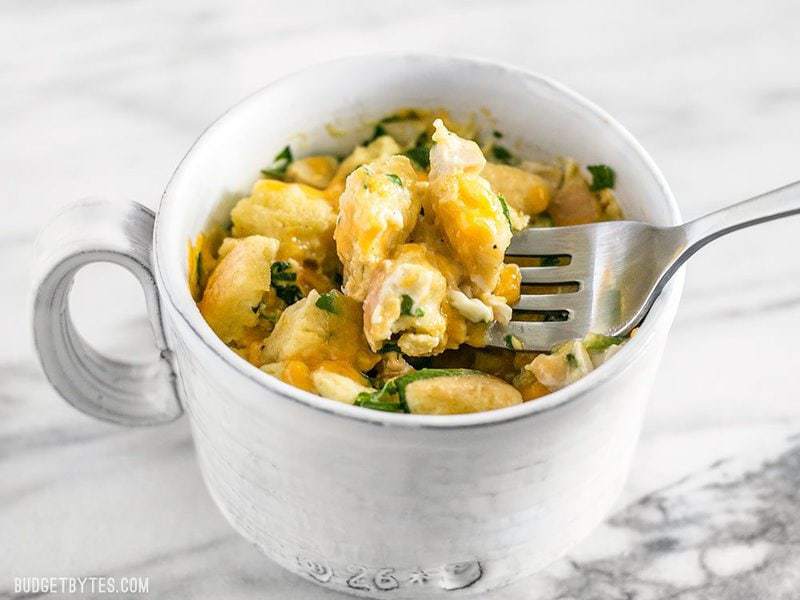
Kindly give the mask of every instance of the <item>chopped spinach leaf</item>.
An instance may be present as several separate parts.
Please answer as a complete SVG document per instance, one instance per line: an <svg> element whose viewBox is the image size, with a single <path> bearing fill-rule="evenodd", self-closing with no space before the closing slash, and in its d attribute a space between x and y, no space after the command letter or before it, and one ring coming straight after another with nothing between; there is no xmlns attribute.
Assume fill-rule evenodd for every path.
<svg viewBox="0 0 800 600"><path fill-rule="evenodd" d="M299 287L295 285L275 285L276 295L288 305L291 305L303 298L303 294Z"/></svg>
<svg viewBox="0 0 800 600"><path fill-rule="evenodd" d="M591 191L598 191L609 188L613 188L615 184L615 172L611 167L601 164L596 165L588 165L587 170L592 174L592 182L590 188Z"/></svg>
<svg viewBox="0 0 800 600"><path fill-rule="evenodd" d="M293 156L290 147L287 145L281 152L276 155L271 165L267 168L260 171L265 177L273 179L283 179L287 168L293 161Z"/></svg>
<svg viewBox="0 0 800 600"><path fill-rule="evenodd" d="M400 352L400 348L396 342L391 340L387 340L381 347L378 352L382 354L390 352Z"/></svg>
<svg viewBox="0 0 800 600"><path fill-rule="evenodd" d="M270 268L270 284L275 290L276 295L288 305L291 305L304 297L302 292L298 286L294 283L297 279L297 275L294 271L291 264L285 261L279 261L272 264Z"/></svg>
<svg viewBox="0 0 800 600"><path fill-rule="evenodd" d="M297 275L292 269L291 264L285 261L279 261L271 264L271 281L296 281Z"/></svg>
<svg viewBox="0 0 800 600"><path fill-rule="evenodd" d="M387 132L383 126L379 122L379 124L375 126L371 137L364 141L362 145L367 145L378 138L382 136L387 135Z"/></svg>
<svg viewBox="0 0 800 600"><path fill-rule="evenodd" d="M422 168L425 169L429 168L430 164L430 150L432 143L427 133L422 133L417 139L414 147L402 153Z"/></svg>
<svg viewBox="0 0 800 600"><path fill-rule="evenodd" d="M316 300L315 305L318 308L333 314L338 314L338 310L336 304L336 296L335 292L329 291L322 295Z"/></svg>
<svg viewBox="0 0 800 600"><path fill-rule="evenodd" d="M356 406L387 412L405 413L409 412L406 406L398 402L387 402L378 400L373 397L377 394L372 394L368 392L361 392L358 395L354 403Z"/></svg>
<svg viewBox="0 0 800 600"><path fill-rule="evenodd" d="M500 131L496 130L493 131L493 135L496 139L500 139L504 136L503 135Z"/></svg>
<svg viewBox="0 0 800 600"><path fill-rule="evenodd" d="M385 176L389 179L395 184L401 187L403 187L403 182L401 178L397 175L395 174L389 173Z"/></svg>
<svg viewBox="0 0 800 600"><path fill-rule="evenodd" d="M491 154L494 159L502 163L507 164L511 164L514 160L514 155L508 150L503 146L493 144L491 148Z"/></svg>
<svg viewBox="0 0 800 600"><path fill-rule="evenodd" d="M578 363L577 359L573 353L568 353L565 358L568 364L571 368L577 368L578 364Z"/></svg>
<svg viewBox="0 0 800 600"><path fill-rule="evenodd" d="M592 352L601 352L614 345L621 345L625 340L625 338L618 336L608 336L592 333L584 337L583 344L586 350Z"/></svg>
<svg viewBox="0 0 800 600"><path fill-rule="evenodd" d="M511 350L522 350L524 346L521 340L512 334L509 334L504 337L504 341L507 348Z"/></svg>
<svg viewBox="0 0 800 600"><path fill-rule="evenodd" d="M414 302L412 297L404 293L401 297L401 315L419 317L424 317L424 311L419 307L415 309L413 307Z"/></svg>

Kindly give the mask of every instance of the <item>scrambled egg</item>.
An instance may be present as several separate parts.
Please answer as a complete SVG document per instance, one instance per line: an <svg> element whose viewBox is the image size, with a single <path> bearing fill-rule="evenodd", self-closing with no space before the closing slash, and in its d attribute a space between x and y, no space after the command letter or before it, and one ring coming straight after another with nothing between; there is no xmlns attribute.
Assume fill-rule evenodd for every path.
<svg viewBox="0 0 800 600"><path fill-rule="evenodd" d="M584 376L618 351L625 340L600 336L566 342L547 355L484 347L486 330L494 323L508 324L521 292L520 268L504 261L513 233L527 227L555 226L622 218L613 190L614 171L605 165L588 166L591 179L570 159L542 162L520 160L499 143L503 134L493 131L489 142L479 147L477 123L460 124L444 113L408 109L376 122L372 136L341 160L326 154L295 159L288 145L230 212L230 225L201 233L189 249L188 286L210 328L235 352L266 373L299 388L339 402L385 411L430 414L453 414L497 409L537 399Z"/></svg>
<svg viewBox="0 0 800 600"><path fill-rule="evenodd" d="M347 177L344 191L339 200L339 215L334 234L338 255L344 269L344 290L350 296L360 301L364 300L374 271L379 264L407 239L416 224L420 209L419 193L415 189L417 177L409 159L404 156L389 156L359 167Z"/></svg>

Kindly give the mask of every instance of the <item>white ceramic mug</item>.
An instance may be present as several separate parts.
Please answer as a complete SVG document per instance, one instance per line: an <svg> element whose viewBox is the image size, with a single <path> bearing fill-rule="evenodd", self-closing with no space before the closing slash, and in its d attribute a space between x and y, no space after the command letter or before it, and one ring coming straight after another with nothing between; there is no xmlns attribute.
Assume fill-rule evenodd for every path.
<svg viewBox="0 0 800 600"><path fill-rule="evenodd" d="M369 132L366 123L404 107L446 107L458 116L475 113L514 140L575 158L582 164L607 163L616 168L619 201L628 217L667 226L681 222L677 206L662 176L639 144L612 118L581 97L546 78L496 64L465 59L412 55L351 58L316 66L267 86L225 114L201 136L175 171L156 215L136 203L83 202L58 215L40 237L38 290L35 299L34 334L43 367L54 387L77 408L100 418L129 425L160 424L188 412L201 467L210 492L235 529L283 567L332 589L373 597L416 598L484 592L534 572L559 557L603 519L623 485L640 428L644 407L680 297L682 276L674 277L634 339L607 363L578 382L540 400L492 412L451 416L388 414L326 400L278 381L239 358L207 326L190 295L187 280L187 243L249 190L260 170L288 141L299 154L314 151L343 153ZM161 358L154 364L136 367L107 359L90 348L73 330L66 299L75 271L93 261L111 261L127 267L142 281ZM351 133L330 136L333 129Z"/></svg>

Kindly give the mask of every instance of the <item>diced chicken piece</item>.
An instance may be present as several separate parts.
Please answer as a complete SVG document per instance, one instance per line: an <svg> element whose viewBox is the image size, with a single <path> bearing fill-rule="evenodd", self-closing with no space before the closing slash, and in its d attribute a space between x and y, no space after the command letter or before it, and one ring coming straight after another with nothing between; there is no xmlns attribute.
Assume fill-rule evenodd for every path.
<svg viewBox="0 0 800 600"><path fill-rule="evenodd" d="M512 166L492 163L487 163L481 174L491 185L494 192L504 197L509 207L518 211L523 215L534 216L546 210L552 195L552 189L548 182L534 174Z"/></svg>
<svg viewBox="0 0 800 600"><path fill-rule="evenodd" d="M437 119L434 123L435 131L433 135L434 145L430 154L430 165L429 180L434 180L449 176L466 175L480 175L486 164L486 160L478 144L473 141L464 139L448 130L441 119Z"/></svg>
<svg viewBox="0 0 800 600"><path fill-rule="evenodd" d="M280 240L278 260L293 258L302 264L320 265L326 272L333 271L337 262L333 238L336 216L322 191L302 184L284 182L276 180L259 180L254 186L250 196L239 201L231 212L234 236L263 235Z"/></svg>
<svg viewBox="0 0 800 600"><path fill-rule="evenodd" d="M339 215L334 234L338 255L344 267L345 293L360 301L364 300L374 269L400 245L405 242L416 224L420 209L420 201L414 189L417 176L408 158L401 156L390 156L360 167L348 176L345 190L340 199Z"/></svg>
<svg viewBox="0 0 800 600"><path fill-rule="evenodd" d="M584 224L595 222L602 220L601 206L596 196L590 189L588 184L581 173L577 164L571 160L566 160L564 170L564 176L562 184L553 197L548 209L550 215L557 226L564 226Z"/></svg>
<svg viewBox="0 0 800 600"><path fill-rule="evenodd" d="M399 333L398 345L404 354L418 356L433 354L444 349L447 321L442 311L442 307L447 291L447 283L444 277L432 262L429 251L419 244L407 244L399 248L395 258L383 261L372 278L364 304L364 332L371 348L376 351L394 334Z"/></svg>
<svg viewBox="0 0 800 600"><path fill-rule="evenodd" d="M327 155L316 155L296 160L289 165L286 171L286 176L287 180L308 185L321 190L328 186L336 173L338 166L338 161L335 157Z"/></svg>
<svg viewBox="0 0 800 600"><path fill-rule="evenodd" d="M225 239L219 251L221 258L219 263L211 274L199 305L199 309L208 323L217 335L226 343L243 341L249 328L257 327L258 319L254 307L258 307L264 294L270 287L270 266L277 253L279 245L278 240L258 235L254 235L240 239Z"/></svg>
<svg viewBox="0 0 800 600"><path fill-rule="evenodd" d="M538 381L551 390L556 390L576 381L592 371L594 367L590 355L580 340L574 340L561 345L551 354L539 354L525 369L530 370Z"/></svg>
<svg viewBox="0 0 800 600"><path fill-rule="evenodd" d="M432 209L449 245L479 291L491 292L497 284L502 267L504 254L511 240L511 228L502 203L487 181L478 175L485 166L485 159L476 143L462 139L446 130L440 119L434 122L436 129L433 139L436 143L431 152L431 173L428 194Z"/></svg>
<svg viewBox="0 0 800 600"><path fill-rule="evenodd" d="M369 349L363 331L362 307L360 303L333 290L322 296L313 289L307 297L290 306L281 314L272 333L264 343L263 362L268 363L292 360L298 360L310 365L318 364L322 361L340 361L353 366L358 372L365 372L377 363L380 357Z"/></svg>

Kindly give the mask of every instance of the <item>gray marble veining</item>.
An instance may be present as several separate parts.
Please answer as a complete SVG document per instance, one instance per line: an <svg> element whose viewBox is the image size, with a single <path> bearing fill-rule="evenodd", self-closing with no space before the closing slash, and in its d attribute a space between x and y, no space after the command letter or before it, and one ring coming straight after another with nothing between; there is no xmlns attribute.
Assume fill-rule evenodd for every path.
<svg viewBox="0 0 800 600"><path fill-rule="evenodd" d="M636 134L664 171L688 218L796 178L800 133L800 40L796 34L800 6L787 0L772 3L678 2L667 7L630 0L612 3L445 2L423 5L394 1L378 3L275 2L30 2L11 0L0 7L0 195L5 217L0 223L2 289L0 311L0 597L13 595L13 577L31 575L149 575L151 597L331 599L334 595L283 573L237 536L213 507L200 479L186 422L148 430L129 430L98 423L74 411L50 390L34 359L27 321L31 248L37 228L59 205L88 194L119 194L155 206L173 167L203 127L234 101L272 79L322 59L380 50L409 49L477 55L514 63L557 77L603 106ZM800 592L800 503L795 493L800 475L800 415L796 379L800 348L794 341L800 326L800 261L796 253L798 221L786 221L717 242L692 261L682 308L665 356L630 479L616 514L572 553L532 580L496 596L514 599L737 599L796 598ZM98 268L87 273L75 288L78 324L101 349L122 354L147 345L140 295L134 283L115 270Z"/></svg>

